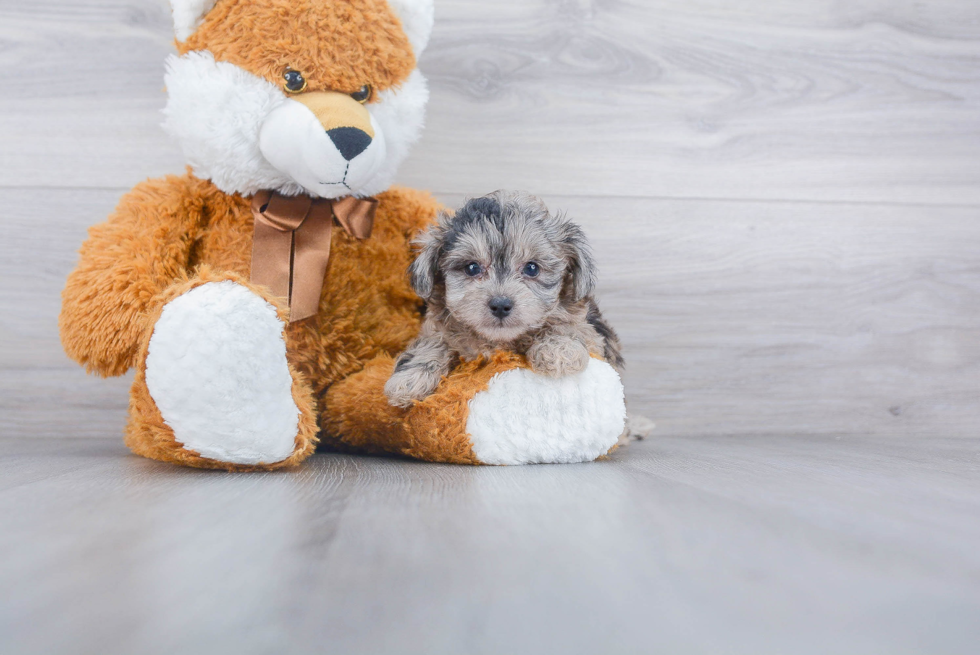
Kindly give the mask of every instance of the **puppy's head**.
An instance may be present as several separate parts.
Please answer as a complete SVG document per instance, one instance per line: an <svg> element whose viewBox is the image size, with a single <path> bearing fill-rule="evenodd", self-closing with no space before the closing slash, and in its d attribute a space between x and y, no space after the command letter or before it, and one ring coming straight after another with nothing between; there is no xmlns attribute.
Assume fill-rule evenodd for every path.
<svg viewBox="0 0 980 655"><path fill-rule="evenodd" d="M542 325L551 314L590 295L595 285L596 271L593 259L582 229L561 216L553 216L539 199L526 193L499 191L484 197L471 200L454 214L446 214L416 242L421 251L411 267L412 284L420 297L443 307L451 316L490 341L511 341Z"/></svg>

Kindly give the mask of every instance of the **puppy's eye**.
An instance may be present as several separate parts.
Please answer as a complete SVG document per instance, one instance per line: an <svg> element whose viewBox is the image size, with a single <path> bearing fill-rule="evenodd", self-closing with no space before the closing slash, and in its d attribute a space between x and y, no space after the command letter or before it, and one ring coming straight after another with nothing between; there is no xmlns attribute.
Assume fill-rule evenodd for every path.
<svg viewBox="0 0 980 655"><path fill-rule="evenodd" d="M539 265L535 262L530 262L525 265L523 270L523 274L529 277L533 278L538 276L540 272Z"/></svg>
<svg viewBox="0 0 980 655"><path fill-rule="evenodd" d="M478 276L482 272L482 268L477 262L471 262L466 265L464 269L467 275L471 277Z"/></svg>
<svg viewBox="0 0 980 655"><path fill-rule="evenodd" d="M307 82L303 75L298 71L291 69L287 69L283 76L285 81L284 85L287 91L291 93L299 93L305 90L307 86Z"/></svg>
<svg viewBox="0 0 980 655"><path fill-rule="evenodd" d="M351 94L350 94L353 99L359 103L363 104L370 100L372 95L372 87L369 85L364 85L357 91Z"/></svg>

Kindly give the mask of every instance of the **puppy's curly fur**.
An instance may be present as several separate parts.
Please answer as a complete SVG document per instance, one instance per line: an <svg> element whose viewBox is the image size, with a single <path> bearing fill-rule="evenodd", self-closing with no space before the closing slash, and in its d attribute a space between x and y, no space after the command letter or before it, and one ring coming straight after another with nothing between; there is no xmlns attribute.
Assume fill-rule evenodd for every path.
<svg viewBox="0 0 980 655"><path fill-rule="evenodd" d="M392 406L407 407L433 393L441 380L463 359L471 359L500 350L509 350L525 355L535 373L557 377L578 373L587 366L591 355L599 355L621 372L624 365L618 336L604 320L593 296L596 280L596 266L582 229L561 215L551 215L542 201L526 193L501 191L471 200L454 214L446 214L416 241L420 252L410 268L412 286L428 306L420 335L397 360L395 369L384 390Z"/></svg>

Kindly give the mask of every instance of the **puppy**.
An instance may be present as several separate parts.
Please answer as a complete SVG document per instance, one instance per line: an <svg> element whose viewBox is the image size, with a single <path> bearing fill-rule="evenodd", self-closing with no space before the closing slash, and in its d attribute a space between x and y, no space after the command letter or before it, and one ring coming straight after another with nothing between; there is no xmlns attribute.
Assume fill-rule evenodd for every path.
<svg viewBox="0 0 980 655"><path fill-rule="evenodd" d="M562 216L552 216L541 200L523 192L500 191L470 201L453 215L445 214L415 242L421 250L410 268L412 286L428 306L420 335L397 359L394 371L384 390L391 405L405 408L433 393L442 379L463 359L471 359L503 349L523 354L535 373L557 377L578 373L587 367L591 354L600 355L621 373L624 365L619 341L613 329L605 322L592 295L596 282L596 266L582 229Z"/></svg>

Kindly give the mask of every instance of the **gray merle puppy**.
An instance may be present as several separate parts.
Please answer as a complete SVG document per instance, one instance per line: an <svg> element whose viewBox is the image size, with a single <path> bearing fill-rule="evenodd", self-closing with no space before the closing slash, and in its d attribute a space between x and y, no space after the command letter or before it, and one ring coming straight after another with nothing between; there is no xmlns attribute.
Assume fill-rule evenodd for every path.
<svg viewBox="0 0 980 655"><path fill-rule="evenodd" d="M442 379L463 359L471 359L503 349L525 355L534 372L556 378L585 370L591 354L600 355L621 373L624 365L617 335L603 319L592 295L596 282L596 266L582 229L561 215L551 215L541 200L526 193L501 191L469 201L454 214L445 214L415 242L421 250L410 268L412 286L428 306L420 335L397 360L394 372L384 388L387 397L393 406L408 407L433 393Z"/></svg>

